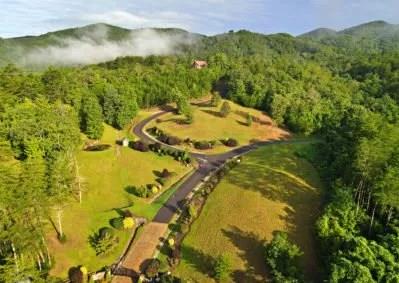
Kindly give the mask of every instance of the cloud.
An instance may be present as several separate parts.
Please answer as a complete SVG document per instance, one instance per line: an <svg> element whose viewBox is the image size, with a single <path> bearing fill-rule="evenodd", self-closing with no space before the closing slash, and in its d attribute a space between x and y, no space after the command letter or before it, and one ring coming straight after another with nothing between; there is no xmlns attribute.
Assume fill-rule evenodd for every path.
<svg viewBox="0 0 399 283"><path fill-rule="evenodd" d="M368 21L379 19L398 24L399 12L399 0L297 0L293 1L271 0L198 0L194 1L168 0L157 1L139 0L132 1L126 0L99 0L93 1L71 0L0 0L0 36L7 37L31 34L39 34L64 28L79 26L99 22L104 22L129 28L154 27L179 27L195 32L207 34L215 34L230 30L245 29L263 33L286 32L297 34L322 26L338 29Z"/></svg>
<svg viewBox="0 0 399 283"><path fill-rule="evenodd" d="M174 54L178 52L180 44L191 44L196 40L191 35L187 34L170 35L157 32L151 29L145 29L132 32L126 40L120 41L111 41L107 39L108 29L104 26L100 26L89 34L84 34L78 39L75 38L57 39L57 44L43 48L34 49L20 59L18 64L25 65L71 65L92 64L112 60L118 57L127 56L141 56Z"/></svg>

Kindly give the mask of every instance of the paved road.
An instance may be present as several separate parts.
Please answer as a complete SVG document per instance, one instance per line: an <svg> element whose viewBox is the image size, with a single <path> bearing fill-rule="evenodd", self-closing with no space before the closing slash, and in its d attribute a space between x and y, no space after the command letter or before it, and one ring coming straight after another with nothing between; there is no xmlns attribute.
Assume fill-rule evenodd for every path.
<svg viewBox="0 0 399 283"><path fill-rule="evenodd" d="M202 153L194 152L190 153L192 157L196 159L199 164L199 168L187 179L183 182L175 193L170 198L158 212L153 221L163 223L169 223L172 219L175 213L178 211L179 205L197 185L199 185L204 177L208 176L211 172L221 165L227 160L239 156L257 148L260 146L266 145L286 143L292 143L292 141L276 140L274 141L262 141L237 148L225 153L212 155L207 155ZM173 110L164 110L166 111L161 111L139 122L133 129L133 133L143 141L149 143L159 142L163 147L175 150L181 150L174 147L160 142L148 134L145 130L146 125L153 120L158 118L172 111Z"/></svg>
<svg viewBox="0 0 399 283"><path fill-rule="evenodd" d="M239 156L264 145L291 143L301 143L310 141L291 141L277 140L271 141L259 142L237 148L225 153L213 155L207 155L202 153L194 152L190 153L192 157L196 159L199 165L197 169L184 181L158 212L151 223L146 225L149 230L138 239L133 248L129 248L118 268L114 272L115 276L112 283L128 283L137 281L137 275L144 270L149 258L152 257L160 240L164 235L168 224L179 210L179 206L186 198L202 181L206 177L213 171L223 164L227 160ZM148 123L171 111L172 110L165 110L157 113L139 122L133 129L133 133L143 141L149 143L159 142L153 137L146 133L145 128ZM172 146L161 143L163 147L175 150L181 150Z"/></svg>

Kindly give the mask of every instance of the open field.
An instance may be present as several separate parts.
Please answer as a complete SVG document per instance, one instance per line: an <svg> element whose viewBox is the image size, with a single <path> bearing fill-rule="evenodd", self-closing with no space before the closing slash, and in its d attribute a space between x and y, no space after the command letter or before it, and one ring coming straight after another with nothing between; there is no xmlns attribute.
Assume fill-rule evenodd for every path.
<svg viewBox="0 0 399 283"><path fill-rule="evenodd" d="M240 106L229 101L232 110L230 115L225 118L219 116L220 107L211 107L200 103L193 106L194 123L188 125L181 122L185 120L182 115L177 115L173 113L169 113L157 120L150 123L147 128L150 128L155 126L167 133L178 137L182 139L190 138L192 140L196 140L200 141L205 140L209 141L230 138L234 138L238 141L240 145L245 145L255 140L280 140L288 137L289 133L275 126L271 118L260 111ZM227 147L219 142L213 149L204 151L211 153L218 153L231 150L231 148ZM247 126L246 113L248 113L252 116L260 119L259 122L253 121L252 126ZM180 147L187 147L185 144ZM188 150L193 150L193 147Z"/></svg>
<svg viewBox="0 0 399 283"><path fill-rule="evenodd" d="M179 276L192 282L214 282L212 278L212 262L219 254L226 253L231 257L233 270L232 279L236 282L265 282L261 279L268 276L263 255L263 242L272 238L273 232L278 230L287 231L291 239L301 247L305 253L303 265L307 275L310 279L317 278L318 268L312 230L314 222L318 215L322 194L322 187L318 176L314 169L307 161L296 156L295 152L312 145L306 144L292 144L263 147L244 156L243 162L228 174L209 197L200 216L194 223L189 233L182 244L182 261L175 272Z"/></svg>
<svg viewBox="0 0 399 283"><path fill-rule="evenodd" d="M88 244L88 237L103 227L108 226L111 219L119 216L116 208L127 208L137 215L152 219L158 210L173 192L175 188L167 190L151 203L147 200L136 197L125 190L128 185L143 185L155 182L156 176L154 171L161 171L165 168L177 173L171 183L175 183L192 169L183 166L169 157L160 157L151 152L143 153L127 148L120 147L115 145L115 140L123 137L127 134L122 131L118 131L106 125L105 130L101 143L111 144L112 148L99 152L90 152L82 151L78 153L77 158L80 169L80 174L84 179L86 188L81 205L75 199L65 207L63 215L63 228L67 238L67 242L63 244L59 243L53 230L49 234L50 249L55 259L56 265L51 271L53 275L65 277L70 267L78 265L85 265L91 271L112 263L119 257L131 234L131 231L116 231L119 238L119 246L106 256L96 256L94 249Z"/></svg>

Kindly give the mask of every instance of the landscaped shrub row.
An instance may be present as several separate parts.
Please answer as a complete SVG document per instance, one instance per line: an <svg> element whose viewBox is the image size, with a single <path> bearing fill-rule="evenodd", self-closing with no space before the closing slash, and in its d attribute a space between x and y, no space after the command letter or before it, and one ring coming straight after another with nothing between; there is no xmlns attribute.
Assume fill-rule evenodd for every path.
<svg viewBox="0 0 399 283"><path fill-rule="evenodd" d="M214 140L213 140L211 141L196 141L192 142L195 148L201 150L206 150L211 149L219 142ZM238 146L238 142L236 139L232 138L227 138L229 139L224 139L220 140L221 143L226 146L230 147L234 147Z"/></svg>
<svg viewBox="0 0 399 283"><path fill-rule="evenodd" d="M152 184L146 184L148 185L136 186L129 186L127 189L128 192L131 193L136 196L143 198L150 198L154 195L158 193L162 187L162 185Z"/></svg>
<svg viewBox="0 0 399 283"><path fill-rule="evenodd" d="M166 133L156 127L154 127L147 130L149 133L155 137L160 141L164 143L173 146L175 145L179 145L183 142L182 141L180 138L166 134Z"/></svg>
<svg viewBox="0 0 399 283"><path fill-rule="evenodd" d="M148 144L144 142L140 141L135 141L137 142L131 142L129 145L132 149L143 152L147 152L151 150L161 156L166 155L172 156L176 161L179 161L186 165L191 163L192 159L191 158L187 152L183 151L176 150L163 148L161 144L160 143Z"/></svg>
<svg viewBox="0 0 399 283"><path fill-rule="evenodd" d="M193 144L195 148L201 150L205 150L212 149L216 143L216 141L195 141Z"/></svg>
<svg viewBox="0 0 399 283"><path fill-rule="evenodd" d="M160 155L160 156L167 155L171 156L177 161L179 161L185 164L190 164L192 160L188 153L188 152L177 150L176 150L165 148L164 149L160 143L155 143L150 145L149 146L150 150Z"/></svg>
<svg viewBox="0 0 399 283"><path fill-rule="evenodd" d="M227 162L213 175L208 179L194 195L192 199L181 204L182 212L173 228L168 240L168 245L164 245L165 252L168 256L167 263L170 268L175 268L179 264L181 256L180 245L185 234L189 232L190 227L196 218L200 213L205 203L208 196L215 188L224 176L234 167L241 162L241 158L233 159Z"/></svg>

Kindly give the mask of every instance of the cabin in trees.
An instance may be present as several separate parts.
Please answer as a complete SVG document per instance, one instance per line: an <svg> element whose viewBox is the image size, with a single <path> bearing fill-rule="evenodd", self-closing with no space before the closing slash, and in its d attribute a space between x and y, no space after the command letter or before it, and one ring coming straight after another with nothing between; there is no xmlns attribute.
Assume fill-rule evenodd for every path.
<svg viewBox="0 0 399 283"><path fill-rule="evenodd" d="M208 66L208 63L205 61L198 60L194 60L193 65L192 63L192 67L196 69L200 69L204 68Z"/></svg>

